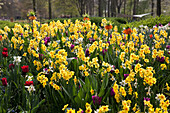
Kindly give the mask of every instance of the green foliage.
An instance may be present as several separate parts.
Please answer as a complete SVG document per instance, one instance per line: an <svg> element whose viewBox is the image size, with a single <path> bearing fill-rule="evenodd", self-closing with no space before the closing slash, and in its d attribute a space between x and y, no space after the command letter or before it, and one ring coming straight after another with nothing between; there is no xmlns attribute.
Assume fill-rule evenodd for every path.
<svg viewBox="0 0 170 113"><path fill-rule="evenodd" d="M170 16L166 16L162 15L159 17L158 16L154 18L154 17L149 18L144 20L137 21L130 23L126 24L129 26L135 27L139 27L141 25L147 26L146 25L151 28L156 25L159 25L160 22L162 25L166 25L169 21L170 23Z"/></svg>
<svg viewBox="0 0 170 113"><path fill-rule="evenodd" d="M6 26L10 27L8 28L12 28L16 25L14 24L18 22L14 22L4 21L0 21L0 29L2 29ZM25 24L22 23L18 23L21 24L23 26Z"/></svg>

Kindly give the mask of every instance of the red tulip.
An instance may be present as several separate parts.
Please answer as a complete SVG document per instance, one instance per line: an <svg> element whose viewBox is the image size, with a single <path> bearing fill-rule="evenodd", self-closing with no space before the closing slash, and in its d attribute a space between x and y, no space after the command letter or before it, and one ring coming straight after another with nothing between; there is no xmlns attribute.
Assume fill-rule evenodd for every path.
<svg viewBox="0 0 170 113"><path fill-rule="evenodd" d="M7 79L5 78L3 78L1 79L3 86L7 86Z"/></svg>
<svg viewBox="0 0 170 113"><path fill-rule="evenodd" d="M9 69L15 68L13 67L16 65L12 64L9 64Z"/></svg>
<svg viewBox="0 0 170 113"><path fill-rule="evenodd" d="M34 85L33 82L34 81L25 81L27 82L23 85L27 86Z"/></svg>
<svg viewBox="0 0 170 113"><path fill-rule="evenodd" d="M7 52L8 50L8 48L3 48L3 52Z"/></svg>
<svg viewBox="0 0 170 113"><path fill-rule="evenodd" d="M0 42L2 39L2 35L0 35Z"/></svg>
<svg viewBox="0 0 170 113"><path fill-rule="evenodd" d="M29 70L29 66L27 64L25 67L25 65L20 68L22 68L22 72L27 73Z"/></svg>
<svg viewBox="0 0 170 113"><path fill-rule="evenodd" d="M151 38L154 36L152 34L148 36Z"/></svg>
<svg viewBox="0 0 170 113"><path fill-rule="evenodd" d="M2 52L3 57L8 57L8 52Z"/></svg>

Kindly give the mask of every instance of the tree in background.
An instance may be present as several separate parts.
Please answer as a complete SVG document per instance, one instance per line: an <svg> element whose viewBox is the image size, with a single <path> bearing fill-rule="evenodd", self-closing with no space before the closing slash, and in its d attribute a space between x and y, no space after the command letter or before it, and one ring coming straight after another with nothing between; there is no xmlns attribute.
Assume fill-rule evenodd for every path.
<svg viewBox="0 0 170 113"><path fill-rule="evenodd" d="M33 0L33 10L35 13L36 15L36 0Z"/></svg>
<svg viewBox="0 0 170 113"><path fill-rule="evenodd" d="M157 0L157 15L160 16L161 14L161 0Z"/></svg>
<svg viewBox="0 0 170 113"><path fill-rule="evenodd" d="M48 2L49 6L48 4L49 10L49 19L52 19L52 13L51 4L51 0L48 0Z"/></svg>

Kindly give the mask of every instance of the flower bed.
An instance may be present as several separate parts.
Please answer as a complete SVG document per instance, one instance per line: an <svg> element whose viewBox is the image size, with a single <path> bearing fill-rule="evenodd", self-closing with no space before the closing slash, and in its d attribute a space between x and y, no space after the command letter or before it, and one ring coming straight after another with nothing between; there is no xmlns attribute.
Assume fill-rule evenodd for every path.
<svg viewBox="0 0 170 113"><path fill-rule="evenodd" d="M84 21L76 20L74 24L69 20L62 23L59 21L55 22L53 21L48 24L42 24L41 27L39 22L33 20L31 24L22 26L17 23L14 28L5 27L4 30L0 30L0 77L2 82L0 84L0 112L48 112L84 113L98 112L100 113L111 112L109 113L117 112L121 113L134 112L169 112L169 105L170 63L169 65L170 48L169 35L167 31L169 28L169 24L165 27L161 26L150 29L146 26L139 29L133 28L123 28L116 26L104 19L102 19L101 25L102 27L92 24L90 20L84 18Z"/></svg>

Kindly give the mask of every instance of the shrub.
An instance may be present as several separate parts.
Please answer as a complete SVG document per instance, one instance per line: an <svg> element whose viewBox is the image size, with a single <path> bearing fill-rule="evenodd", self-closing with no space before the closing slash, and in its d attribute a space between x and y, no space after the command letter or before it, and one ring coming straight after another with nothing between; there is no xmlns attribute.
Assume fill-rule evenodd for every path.
<svg viewBox="0 0 170 113"><path fill-rule="evenodd" d="M146 25L151 28L152 27L156 25L159 25L160 22L162 25L166 25L169 21L170 23L170 16L166 16L162 15L159 17L158 16L154 18L155 17L153 17L143 20L132 22L127 24L128 26L139 27L141 25L147 26Z"/></svg>
<svg viewBox="0 0 170 113"><path fill-rule="evenodd" d="M0 21L0 29L2 29L6 26L10 27L8 28L12 28L16 25L14 24L18 22L14 22L4 21ZM18 23L21 24L23 27L24 23L23 23Z"/></svg>

